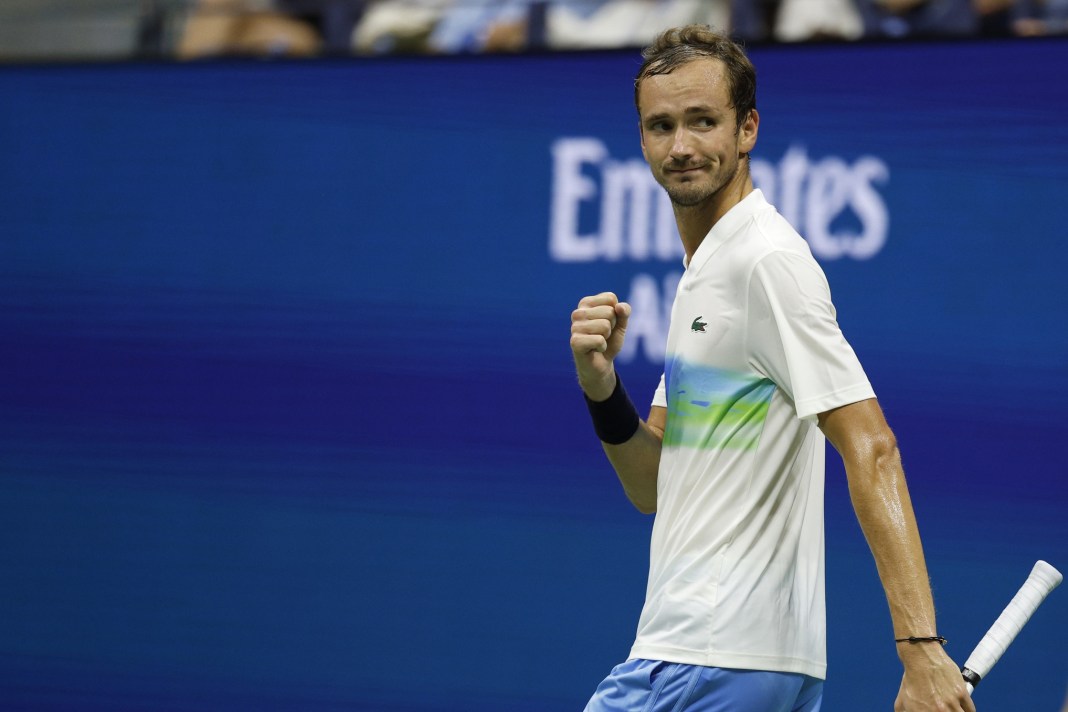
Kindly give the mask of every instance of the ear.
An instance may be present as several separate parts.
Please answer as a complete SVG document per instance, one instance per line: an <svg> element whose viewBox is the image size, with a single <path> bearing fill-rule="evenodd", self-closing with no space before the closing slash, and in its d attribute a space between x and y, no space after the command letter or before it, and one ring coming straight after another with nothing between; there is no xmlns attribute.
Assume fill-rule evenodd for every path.
<svg viewBox="0 0 1068 712"><path fill-rule="evenodd" d="M739 128L739 152L747 154L751 152L755 146L757 139L759 124L759 114L754 107Z"/></svg>

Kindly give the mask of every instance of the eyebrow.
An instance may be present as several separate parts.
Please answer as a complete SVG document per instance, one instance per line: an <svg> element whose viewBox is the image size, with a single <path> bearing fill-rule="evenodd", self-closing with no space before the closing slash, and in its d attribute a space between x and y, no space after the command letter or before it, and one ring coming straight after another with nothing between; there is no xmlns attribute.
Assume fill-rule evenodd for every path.
<svg viewBox="0 0 1068 712"><path fill-rule="evenodd" d="M717 112L710 107L703 105L686 107L684 114L717 114ZM643 121L653 121L671 117L671 114L665 112L661 112L644 117Z"/></svg>

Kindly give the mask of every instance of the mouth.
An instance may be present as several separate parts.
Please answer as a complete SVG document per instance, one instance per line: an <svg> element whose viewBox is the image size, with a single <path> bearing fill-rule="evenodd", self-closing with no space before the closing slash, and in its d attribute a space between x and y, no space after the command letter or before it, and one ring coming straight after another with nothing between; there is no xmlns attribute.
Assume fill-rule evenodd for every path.
<svg viewBox="0 0 1068 712"><path fill-rule="evenodd" d="M702 170L705 166L688 166L686 167L672 167L666 168L666 172L678 175L687 175L696 173Z"/></svg>

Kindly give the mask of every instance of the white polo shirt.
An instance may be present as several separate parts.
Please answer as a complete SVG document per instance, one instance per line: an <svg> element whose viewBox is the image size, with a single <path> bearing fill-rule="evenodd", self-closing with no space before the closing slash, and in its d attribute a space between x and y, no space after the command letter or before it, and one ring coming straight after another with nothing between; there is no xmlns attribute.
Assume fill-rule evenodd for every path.
<svg viewBox="0 0 1068 712"><path fill-rule="evenodd" d="M657 484L657 511L652 534L647 595L631 657L719 667L797 672L821 678L826 674L823 534L824 438L816 423L817 413L875 396L864 371L838 327L826 279L802 238L756 189L717 222L693 256L678 286L668 338L665 374L652 403L669 409Z"/></svg>

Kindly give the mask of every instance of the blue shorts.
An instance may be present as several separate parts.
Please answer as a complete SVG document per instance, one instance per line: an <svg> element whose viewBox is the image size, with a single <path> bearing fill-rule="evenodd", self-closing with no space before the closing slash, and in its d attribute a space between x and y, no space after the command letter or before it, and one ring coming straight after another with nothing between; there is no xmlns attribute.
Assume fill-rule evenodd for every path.
<svg viewBox="0 0 1068 712"><path fill-rule="evenodd" d="M823 680L800 674L709 667L636 659L632 659L615 667L607 678L601 683L585 708L586 712L819 712L822 700Z"/></svg>

